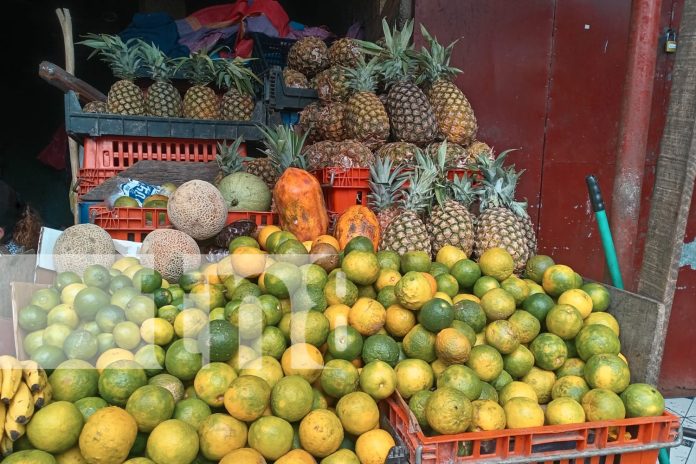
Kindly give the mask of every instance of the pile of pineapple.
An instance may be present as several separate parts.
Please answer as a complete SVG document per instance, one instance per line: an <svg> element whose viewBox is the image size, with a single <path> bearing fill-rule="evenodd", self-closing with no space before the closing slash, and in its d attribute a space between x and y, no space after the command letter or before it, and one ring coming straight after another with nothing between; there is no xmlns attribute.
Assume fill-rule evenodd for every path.
<svg viewBox="0 0 696 464"><path fill-rule="evenodd" d="M169 59L156 46L138 39L131 39L125 42L119 36L102 34L89 34L81 44L93 48L110 67L115 77L119 80L112 85L108 93L106 102L93 101L85 105L82 111L96 113L109 113L140 116L145 115L161 117L181 117L195 119L207 119L245 121L251 120L256 102L254 88L259 79L248 66L248 59L213 59L202 50L187 57ZM180 91L170 82L175 75L181 75L191 83L191 87L181 96ZM155 82L144 92L134 81L144 75ZM226 92L220 98L215 91L213 84Z"/></svg>

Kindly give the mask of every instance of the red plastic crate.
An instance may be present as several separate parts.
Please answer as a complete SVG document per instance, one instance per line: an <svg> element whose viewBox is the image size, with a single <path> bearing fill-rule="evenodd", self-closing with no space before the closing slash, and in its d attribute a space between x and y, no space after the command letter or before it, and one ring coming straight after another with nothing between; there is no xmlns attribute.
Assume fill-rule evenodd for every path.
<svg viewBox="0 0 696 464"><path fill-rule="evenodd" d="M89 221L104 229L115 239L142 242L148 233L156 229L167 228L173 228L167 216L167 208L126 208L122 207L111 209L103 205L89 206ZM227 223L229 224L237 220L246 219L252 220L259 226L274 224L279 224L279 219L277 213L267 212L233 211L228 213Z"/></svg>
<svg viewBox="0 0 696 464"><path fill-rule="evenodd" d="M396 393L380 403L381 413L386 415L395 432L404 442L409 451L411 464L460 463L488 462L500 463L617 464L655 464L660 448L675 446L681 442L682 435L679 418L667 412L661 416L565 425L466 433L454 435L426 436L423 432L402 398Z"/></svg>
<svg viewBox="0 0 696 464"><path fill-rule="evenodd" d="M78 194L83 195L110 178L127 169L139 161L145 160L169 162L184 162L188 163L203 162L215 162L217 153L217 142L213 140L156 138L98 137L84 139L84 159L79 174ZM240 150L244 156L246 152L245 144L241 145Z"/></svg>
<svg viewBox="0 0 696 464"><path fill-rule="evenodd" d="M352 168L329 167L318 170L312 172L322 185L327 209L335 212L339 214L344 212L349 206L360 205L367 206L368 202L369 186L369 168Z"/></svg>

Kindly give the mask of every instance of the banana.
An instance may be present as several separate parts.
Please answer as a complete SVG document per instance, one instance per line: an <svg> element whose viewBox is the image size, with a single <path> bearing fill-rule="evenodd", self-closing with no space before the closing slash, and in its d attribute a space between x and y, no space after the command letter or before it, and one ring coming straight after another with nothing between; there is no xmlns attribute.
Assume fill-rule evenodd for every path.
<svg viewBox="0 0 696 464"><path fill-rule="evenodd" d="M3 376L0 391L0 400L6 404L8 404L18 389L22 379L22 364L15 358L9 355L0 356L0 368L3 372Z"/></svg>
<svg viewBox="0 0 696 464"><path fill-rule="evenodd" d="M13 442L7 436L3 435L0 438L0 459L9 456L13 451Z"/></svg>
<svg viewBox="0 0 696 464"><path fill-rule="evenodd" d="M53 394L53 391L50 383L47 383L45 387L40 391L33 394L33 398L35 409L39 409L44 406L51 402Z"/></svg>
<svg viewBox="0 0 696 464"><path fill-rule="evenodd" d="M5 434L8 438L14 442L24 435L26 430L26 426L24 424L20 424L13 420L9 414L7 414L5 420Z"/></svg>
<svg viewBox="0 0 696 464"><path fill-rule="evenodd" d="M26 424L34 413L34 402L32 394L28 386L22 381L19 388L12 399L6 413L15 421L20 424Z"/></svg>
<svg viewBox="0 0 696 464"><path fill-rule="evenodd" d="M6 414L6 406L4 403L0 402L0 439L4 434L4 426Z"/></svg>
<svg viewBox="0 0 696 464"><path fill-rule="evenodd" d="M25 382L32 392L36 392L42 389L45 385L45 374L43 378L40 374L41 369L37 362L31 360L22 361L23 373L23 378Z"/></svg>

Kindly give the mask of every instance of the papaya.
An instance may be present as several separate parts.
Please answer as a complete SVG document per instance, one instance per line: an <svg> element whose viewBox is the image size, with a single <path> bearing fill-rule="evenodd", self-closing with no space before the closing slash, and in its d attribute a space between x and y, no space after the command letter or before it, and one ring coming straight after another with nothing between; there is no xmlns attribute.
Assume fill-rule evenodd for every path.
<svg viewBox="0 0 696 464"><path fill-rule="evenodd" d="M301 242L312 240L318 236L327 234L329 220L324 201L321 186L318 180L307 171L296 168L288 168L279 178L273 190L273 196L279 216L281 228L293 234Z"/></svg>
<svg viewBox="0 0 696 464"><path fill-rule="evenodd" d="M354 237L362 236L366 237L372 241L375 250L379 249L380 237L380 231L379 222L375 214L367 207L360 205L356 205L348 208L339 218L336 224L334 237L338 240L341 251L346 245Z"/></svg>

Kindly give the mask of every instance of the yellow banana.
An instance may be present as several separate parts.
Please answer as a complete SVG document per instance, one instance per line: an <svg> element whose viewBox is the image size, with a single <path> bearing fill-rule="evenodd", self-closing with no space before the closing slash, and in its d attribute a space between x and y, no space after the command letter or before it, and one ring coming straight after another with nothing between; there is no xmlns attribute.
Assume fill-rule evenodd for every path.
<svg viewBox="0 0 696 464"><path fill-rule="evenodd" d="M7 414L11 416L18 424L26 424L34 413L34 402L32 394L28 386L23 382L21 382L20 386L10 403L7 410Z"/></svg>
<svg viewBox="0 0 696 464"><path fill-rule="evenodd" d="M13 442L17 440L25 434L26 428L24 424L20 424L11 418L10 414L7 414L5 420L5 435L13 441Z"/></svg>
<svg viewBox="0 0 696 464"><path fill-rule="evenodd" d="M0 459L9 456L13 451L13 442L7 436L3 435L0 438Z"/></svg>
<svg viewBox="0 0 696 464"><path fill-rule="evenodd" d="M45 384L44 379L40 374L41 369L37 362L32 360L22 361L23 373L23 377L24 381L33 393L34 392L41 390Z"/></svg>
<svg viewBox="0 0 696 464"><path fill-rule="evenodd" d="M4 403L0 402L0 439L4 434L4 426L6 414L6 406Z"/></svg>
<svg viewBox="0 0 696 464"><path fill-rule="evenodd" d="M45 387L40 391L33 394L33 398L35 409L39 409L44 406L51 402L53 393L52 387L48 382Z"/></svg>
<svg viewBox="0 0 696 464"><path fill-rule="evenodd" d="M22 379L22 364L15 358L9 355L0 356L0 368L3 372L3 376L0 391L0 400L6 404L8 404L18 389Z"/></svg>

